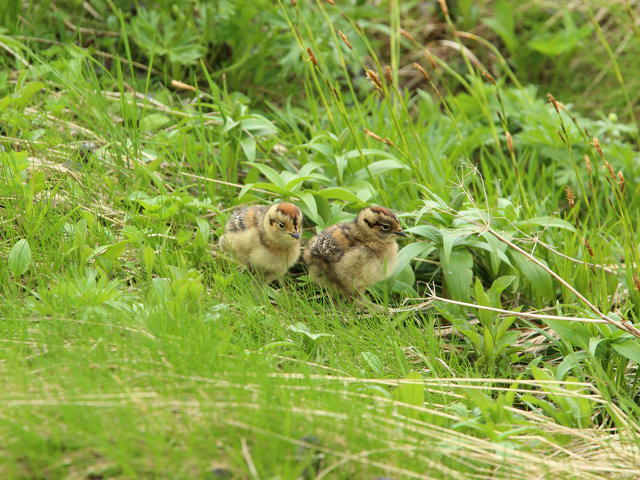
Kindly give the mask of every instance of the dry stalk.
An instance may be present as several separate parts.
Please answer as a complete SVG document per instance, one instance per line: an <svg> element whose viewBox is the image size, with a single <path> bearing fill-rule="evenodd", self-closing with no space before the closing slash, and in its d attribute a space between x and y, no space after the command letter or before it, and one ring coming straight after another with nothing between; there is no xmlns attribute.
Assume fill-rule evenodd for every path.
<svg viewBox="0 0 640 480"><path fill-rule="evenodd" d="M30 63L14 50L3 42L0 42L0 47L7 51L7 52L13 56L21 63L27 68L31 68L31 67Z"/></svg>
<svg viewBox="0 0 640 480"><path fill-rule="evenodd" d="M259 476L251 455L246 439L243 437L241 440L241 446L242 454L247 464L249 470L253 479L258 480Z"/></svg>
<svg viewBox="0 0 640 480"><path fill-rule="evenodd" d="M558 274L532 255L506 238L489 226L485 225L485 230L499 240L520 253L537 265L554 278L572 293L595 314L607 323L612 325L640 339L640 331L628 321L624 323L611 318L606 315L602 312L573 286Z"/></svg>
<svg viewBox="0 0 640 480"><path fill-rule="evenodd" d="M185 83L178 80L172 79L171 81L171 85L176 88L186 90L192 91L196 91L196 88L190 85Z"/></svg>
<svg viewBox="0 0 640 480"><path fill-rule="evenodd" d="M501 315L516 316L516 317L541 320L549 320L570 321L586 323L611 323L602 319L597 319L584 317L564 316L541 314L530 312L521 312L493 307L486 306L449 299L432 294L424 302L406 307L392 308L388 309L389 313L399 313L422 310L431 308L435 301L481 310L485 310L495 312Z"/></svg>
<svg viewBox="0 0 640 480"><path fill-rule="evenodd" d="M181 175L196 179L228 186L243 189L245 185L238 184L224 181L210 178L189 173L185 172L180 172ZM272 196L278 196L278 194L267 190L251 187L250 190L256 191L262 193ZM291 198L297 198L296 196Z"/></svg>
<svg viewBox="0 0 640 480"><path fill-rule="evenodd" d="M382 143L384 143L395 148L397 148L393 142L388 138L383 138L366 128L364 128L364 133L369 136Z"/></svg>

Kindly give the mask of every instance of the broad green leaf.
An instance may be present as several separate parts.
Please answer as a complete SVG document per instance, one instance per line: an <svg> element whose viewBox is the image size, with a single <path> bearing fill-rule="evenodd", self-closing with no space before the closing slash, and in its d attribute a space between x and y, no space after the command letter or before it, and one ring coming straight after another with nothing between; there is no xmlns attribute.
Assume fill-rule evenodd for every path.
<svg viewBox="0 0 640 480"><path fill-rule="evenodd" d="M415 287L415 275L413 270L408 264L404 269L400 271L396 270L391 280L392 284L392 292L405 292L411 296L416 296Z"/></svg>
<svg viewBox="0 0 640 480"><path fill-rule="evenodd" d="M241 127L256 136L262 136L276 134L278 131L277 127L269 120L267 118L257 114L253 114L248 117L240 120Z"/></svg>
<svg viewBox="0 0 640 480"><path fill-rule="evenodd" d="M19 99L23 105L29 103L36 93L40 91L45 87L44 83L37 81L29 82L25 84L22 88L19 93Z"/></svg>
<svg viewBox="0 0 640 480"><path fill-rule="evenodd" d="M285 189L288 191L295 191L297 187L307 180L310 180L314 177L306 176L298 176L289 172L284 171L282 174L283 179L286 181Z"/></svg>
<svg viewBox="0 0 640 480"><path fill-rule="evenodd" d="M320 338L325 337L331 337L334 335L322 333L312 333L304 323L298 322L297 323L288 327L288 330L292 331L292 332L301 334L306 337L313 341L315 341Z"/></svg>
<svg viewBox="0 0 640 480"><path fill-rule="evenodd" d="M410 168L398 160L393 159L387 159L374 162L359 170L356 175L360 177L366 177L370 175L379 175L386 172L393 170L402 169L408 170Z"/></svg>
<svg viewBox="0 0 640 480"><path fill-rule="evenodd" d="M126 248L127 242L125 241L121 241L119 242L108 246L103 255L111 260L117 260L124 252L125 246Z"/></svg>
<svg viewBox="0 0 640 480"><path fill-rule="evenodd" d="M15 277L19 277L26 273L31 263L32 257L30 245L26 239L21 239L16 242L11 249L8 256L8 267L10 272L12 272Z"/></svg>
<svg viewBox="0 0 640 480"><path fill-rule="evenodd" d="M492 355L496 356L499 355L507 349L515 344L520 336L520 332L516 331L509 331L502 334L496 331L496 337L495 346Z"/></svg>
<svg viewBox="0 0 640 480"><path fill-rule="evenodd" d="M511 251L510 254L515 263L515 266L529 282L534 293L539 298L553 298L553 285L551 275L528 258L518 252Z"/></svg>
<svg viewBox="0 0 640 480"><path fill-rule="evenodd" d="M640 342L635 338L628 338L624 340L612 342L610 345L617 353L623 356L628 359L640 364Z"/></svg>
<svg viewBox="0 0 640 480"><path fill-rule="evenodd" d="M494 16L483 20L486 25L497 33L500 37L509 51L509 52L513 54L517 48L518 42L515 32L515 20L512 1L508 0L498 0L494 6Z"/></svg>
<svg viewBox="0 0 640 480"><path fill-rule="evenodd" d="M276 170L269 166L261 163L253 162L249 162L250 165L255 167L271 182L281 188L285 190L285 182L281 176Z"/></svg>
<svg viewBox="0 0 640 480"><path fill-rule="evenodd" d="M504 290L514 283L513 282L517 280L517 277L512 275L507 275L497 278L492 284L492 285L488 291L489 297L492 304L491 306L498 307L500 306L500 296Z"/></svg>
<svg viewBox="0 0 640 480"><path fill-rule="evenodd" d="M555 377L558 380L562 380L568 372L569 372L574 368L580 365L580 362L589 357L586 351L580 350L569 354L565 356L563 360L558 366L556 370Z"/></svg>
<svg viewBox="0 0 640 480"><path fill-rule="evenodd" d="M434 243L438 243L442 236L441 230L431 225L417 225L417 226L406 228L405 232L414 234L428 239Z"/></svg>
<svg viewBox="0 0 640 480"><path fill-rule="evenodd" d="M560 337L564 341L570 345L578 348L582 350L588 350L589 342L591 336L587 326L576 322L568 322L556 320L544 320L544 322L550 326Z"/></svg>
<svg viewBox="0 0 640 480"><path fill-rule="evenodd" d="M565 229L571 231L575 231L575 227L569 223L559 218L555 217L545 216L523 220L514 222L515 227L523 227L535 225L540 226L547 228L558 228Z"/></svg>
<svg viewBox="0 0 640 480"><path fill-rule="evenodd" d="M195 219L198 226L198 229L196 233L195 239L197 244L203 247L207 245L210 233L211 228L209 222L202 218L198 217Z"/></svg>
<svg viewBox="0 0 640 480"><path fill-rule="evenodd" d="M163 114L159 113L151 113L142 118L140 122L140 129L144 131L153 131L158 129L166 125L171 121L169 117Z"/></svg>
<svg viewBox="0 0 640 480"><path fill-rule="evenodd" d="M527 44L528 47L541 53L548 56L556 56L573 51L578 46L582 39L590 35L592 31L591 25L585 25L579 28L567 28L557 32L552 33L544 32L533 37Z"/></svg>
<svg viewBox="0 0 640 480"><path fill-rule="evenodd" d="M384 372L384 368L382 363L378 357L374 353L370 352L362 352L361 355L364 360L375 374L378 376L382 376Z"/></svg>
<svg viewBox="0 0 640 480"><path fill-rule="evenodd" d="M250 162L254 162L256 157L256 143L253 137L245 137L240 140L240 145L245 155Z"/></svg>
<svg viewBox="0 0 640 480"><path fill-rule="evenodd" d="M154 249L149 246L145 246L143 250L143 260L146 273L150 277L152 273L155 262L156 255Z"/></svg>
<svg viewBox="0 0 640 480"><path fill-rule="evenodd" d="M362 203L360 199L356 194L349 190L345 188L341 187L330 187L318 191L317 194L327 199L336 199L358 204Z"/></svg>
<svg viewBox="0 0 640 480"><path fill-rule="evenodd" d="M449 293L452 298L458 300L467 301L470 299L471 291L473 258L470 252L466 250L453 250L447 260L443 259L446 258L441 253L441 260L446 286Z"/></svg>
<svg viewBox="0 0 640 480"><path fill-rule="evenodd" d="M480 236L485 241L490 253L490 257L492 272L496 275L498 274L501 263L504 262L508 265L512 266L510 259L505 253L507 246L495 237L487 232L483 232Z"/></svg>
<svg viewBox="0 0 640 480"><path fill-rule="evenodd" d="M303 203L302 207L303 211L307 217L315 223L319 223L321 219L319 218L316 202L314 195L308 192L301 192L297 194L298 196Z"/></svg>
<svg viewBox="0 0 640 480"><path fill-rule="evenodd" d="M395 275L399 274L410 263L413 258L427 255L435 250L435 246L430 242L421 242L412 243L402 248L398 254L398 262L394 274Z"/></svg>
<svg viewBox="0 0 640 480"><path fill-rule="evenodd" d="M11 183L20 184L26 177L26 172L29 165L28 151L24 150L19 152L10 151L6 152L0 151L0 177L4 181L11 179Z"/></svg>
<svg viewBox="0 0 640 480"><path fill-rule="evenodd" d="M391 159L395 159L394 155L386 151L378 149L356 149L347 152L343 154L347 160L360 157L379 156Z"/></svg>
<svg viewBox="0 0 640 480"><path fill-rule="evenodd" d="M442 245L441 250L441 259L444 263L448 263L450 260L450 256L455 242L457 238L457 234L447 230L441 230Z"/></svg>
<svg viewBox="0 0 640 480"><path fill-rule="evenodd" d="M476 280L474 285L475 301L478 305L492 307L496 307L490 300L489 295L485 292L480 279L476 277ZM477 314L480 323L484 328L491 327L496 316L496 313L485 309L478 309Z"/></svg>
<svg viewBox="0 0 640 480"><path fill-rule="evenodd" d="M304 147L317 152L329 158L333 153L333 148L329 145L314 142L310 142L306 144L305 143Z"/></svg>

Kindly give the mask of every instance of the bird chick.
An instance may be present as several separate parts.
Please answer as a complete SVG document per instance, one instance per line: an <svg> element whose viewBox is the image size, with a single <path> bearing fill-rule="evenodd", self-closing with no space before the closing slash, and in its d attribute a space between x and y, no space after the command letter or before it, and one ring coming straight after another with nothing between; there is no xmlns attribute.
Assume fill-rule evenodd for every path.
<svg viewBox="0 0 640 480"><path fill-rule="evenodd" d="M327 285L350 297L371 285L387 278L391 275L397 263L398 247L396 241L397 236L405 236L398 219L389 209L382 207L366 207L358 213L354 221L330 226L311 240L303 257L309 268L310 279L319 283Z"/></svg>
<svg viewBox="0 0 640 480"><path fill-rule="evenodd" d="M297 261L300 255L300 242L302 227L302 214L298 207L290 203L279 203L269 206L255 206L237 209L229 220L225 228L225 233L220 239L219 244L221 248L233 254L237 259L259 275L267 282L283 277L291 266Z"/></svg>

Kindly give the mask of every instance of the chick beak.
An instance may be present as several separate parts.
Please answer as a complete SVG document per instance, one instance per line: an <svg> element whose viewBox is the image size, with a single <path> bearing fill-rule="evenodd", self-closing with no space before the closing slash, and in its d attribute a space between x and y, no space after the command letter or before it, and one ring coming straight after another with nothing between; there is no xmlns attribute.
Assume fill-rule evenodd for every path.
<svg viewBox="0 0 640 480"><path fill-rule="evenodd" d="M299 240L300 236L299 232L293 232L288 234L294 238Z"/></svg>
<svg viewBox="0 0 640 480"><path fill-rule="evenodd" d="M402 237L407 237L407 235L404 231L400 230L401 231L397 231L393 233L395 234Z"/></svg>

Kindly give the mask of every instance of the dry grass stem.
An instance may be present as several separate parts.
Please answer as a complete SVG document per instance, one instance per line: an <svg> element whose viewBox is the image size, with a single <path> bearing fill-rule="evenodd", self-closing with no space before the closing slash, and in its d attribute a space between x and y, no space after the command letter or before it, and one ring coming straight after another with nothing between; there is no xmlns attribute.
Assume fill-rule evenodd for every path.
<svg viewBox="0 0 640 480"><path fill-rule="evenodd" d="M611 318L603 313L592 303L574 287L546 265L528 252L515 244L486 224L484 229L499 240L520 253L537 265L559 282L572 293L596 315L606 322L640 339L640 331L629 322L621 322Z"/></svg>
<svg viewBox="0 0 640 480"><path fill-rule="evenodd" d="M366 128L364 128L364 133L369 136L382 143L384 143L390 146L397 148L393 142L388 138L383 138Z"/></svg>
<svg viewBox="0 0 640 480"><path fill-rule="evenodd" d="M542 320L551 320L570 321L586 323L611 323L605 320L592 318L568 316L550 315L528 312L521 312L493 307L486 306L465 302L440 297L434 294L429 296L424 302L406 307L388 308L389 313L399 313L422 310L432 308L435 301L471 308L495 312L501 315L506 315L524 318Z"/></svg>
<svg viewBox="0 0 640 480"><path fill-rule="evenodd" d="M172 79L171 81L171 85L179 89L192 91L196 91L198 90L194 87L190 85L178 80Z"/></svg>
<svg viewBox="0 0 640 480"><path fill-rule="evenodd" d="M241 450L252 478L255 480L259 480L259 476L251 455L250 450L247 443L246 438L242 437L241 440Z"/></svg>
<svg viewBox="0 0 640 480"><path fill-rule="evenodd" d="M185 172L180 172L181 175L192 178L205 181L210 182L241 189L246 187L246 185L243 185L211 178L197 175ZM248 190L251 190L266 194L277 198L278 194L270 191L252 187Z"/></svg>

